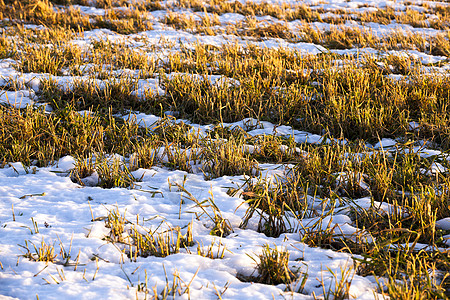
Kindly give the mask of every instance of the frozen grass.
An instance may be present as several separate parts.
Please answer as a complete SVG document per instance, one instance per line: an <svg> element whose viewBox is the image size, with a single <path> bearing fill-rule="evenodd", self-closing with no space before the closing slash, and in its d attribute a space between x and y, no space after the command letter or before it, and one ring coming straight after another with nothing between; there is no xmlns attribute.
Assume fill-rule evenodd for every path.
<svg viewBox="0 0 450 300"><path fill-rule="evenodd" d="M21 264L43 264L38 273L48 286L63 284L79 287L77 268L85 268L81 278L89 291L109 290L103 297L125 297L165 299L169 297L231 298L260 296L259 283L275 297L369 298L418 299L442 299L450 297L450 224L450 176L449 172L450 124L448 67L450 9L441 2L398 3L393 7L373 7L371 3L351 7L351 0L334 6L286 3L206 1L138 1L36 0L24 1L0 0L1 31L0 42L0 141L1 177L6 204L0 208L1 235L0 264L2 278L30 277ZM68 250L51 232L62 226L41 221L47 206L73 200L48 184L49 196L38 186L47 173L54 175L53 182L87 198L87 203L74 203L90 213L79 222L55 211L77 236L83 227L89 232L73 242L79 253L71 256L73 235ZM113 270L128 288L108 289L102 269ZM320 271L309 256L326 252L335 263L321 262ZM24 188L13 184L35 178L33 191L15 195ZM102 243L93 255L80 247L84 240ZM12 251L10 230L22 229ZM180 264L180 270L167 271L165 264ZM22 298L24 294L13 288L7 295ZM149 283L147 269L158 273ZM25 98L35 105L16 105ZM51 167L57 162L62 165L68 160L68 167ZM90 195L104 195L99 202ZM23 210L31 224L24 223Z"/></svg>

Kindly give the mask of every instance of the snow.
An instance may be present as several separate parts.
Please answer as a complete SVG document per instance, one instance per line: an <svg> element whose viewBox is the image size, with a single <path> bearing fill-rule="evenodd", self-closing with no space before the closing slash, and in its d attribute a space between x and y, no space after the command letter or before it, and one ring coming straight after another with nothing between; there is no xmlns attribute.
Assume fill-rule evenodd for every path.
<svg viewBox="0 0 450 300"><path fill-rule="evenodd" d="M450 230L450 217L449 217L436 221L436 227L444 230Z"/></svg>
<svg viewBox="0 0 450 300"><path fill-rule="evenodd" d="M253 283L244 283L235 278L236 273L251 275L255 270L255 263L249 256L256 257L265 243L290 248L292 265L297 264L294 259L303 257L301 264L307 267L310 275L305 293L322 293L314 277L322 278L327 287L332 280L331 273L324 268L323 263L337 274L341 268L352 266L351 255L318 248L311 248L299 242L299 237L283 235L278 238L269 238L252 230L237 228L246 210L240 199L227 195L224 186L234 186L243 178L239 176L218 178L212 181L205 181L202 175L190 174L180 171L170 171L159 168L139 171L152 175L143 177L143 182L139 182L140 189L81 187L59 173L70 170L74 162L73 157L64 157L53 167L39 168L27 173L19 163L0 170L0 197L5 200L0 203L1 231L0 254L3 270L0 274L0 294L21 299L35 298L36 293L50 299L73 299L80 297L79 290L83 298L117 299L134 297L137 284L145 279L145 271L149 276L149 287L157 284L161 290L165 282L164 267L169 277L177 270L184 281L189 282L199 268L190 293L193 298L213 297L214 292L213 285L220 287L231 284L225 294L227 299L240 299L244 296L261 298L270 297L280 298L287 295L281 286L270 286ZM193 234L196 245L190 248L194 254L198 244L211 245L213 239L227 248L224 258L212 260L182 251L164 258L148 257L132 262L114 245L103 239L110 233L103 220L92 222L91 212L95 218L106 216L111 209L118 209L129 220L140 218L145 228L156 228L162 223L168 226L185 226L193 222ZM180 206L181 193L169 186L169 182L182 182L186 176L185 188L200 200L209 197L209 190L213 193L215 202L234 229L234 233L225 238L209 236L210 225L205 215L196 220L194 212L200 210L193 203L188 201ZM38 246L42 240L59 250L60 239L65 250L71 248L72 263L78 255L78 269L74 271L74 265L65 267L59 263L33 262L21 256L23 251L18 245L24 245L25 241ZM351 290L352 296L373 300L374 296L366 296L376 284L367 279L354 274L354 285ZM335 215L332 224L339 224L345 234L354 233L347 225L350 221L348 217ZM158 195L144 192L152 186L157 187ZM295 294L297 299L309 299L309 295ZM65 280L61 279L57 273L64 268ZM37 223L38 233L33 230L32 220ZM50 285L43 285L44 279L51 281ZM52 276L61 284L54 284ZM12 205L15 213L13 218ZM93 281L98 266L98 271Z"/></svg>
<svg viewBox="0 0 450 300"><path fill-rule="evenodd" d="M105 9L98 8L89 6L73 5L73 7L75 10L79 10L82 14L91 15L104 16L105 14Z"/></svg>
<svg viewBox="0 0 450 300"><path fill-rule="evenodd" d="M323 288L332 292L339 279L351 281L349 292L352 299L379 299L377 280L372 276L363 277L356 274L353 266L356 255L308 246L300 240L309 231L329 229L336 238L345 237L355 240L356 234L370 243L374 239L357 228L351 218L352 212L374 208L381 214L409 214L401 207L375 201L369 197L333 201L309 195L304 196L307 212L302 220L287 214L283 219L289 226L288 231L275 238L256 232L259 218L254 215L245 229L239 228L248 206L242 197L242 185L248 178L244 176L225 176L207 181L198 165L191 174L158 166L133 171L132 175L143 180L135 183L136 187L104 189L96 186L100 178L96 172L82 180L83 186L71 181L69 175L76 163L75 157L65 156L50 166L25 168L21 162L8 162L0 171L0 287L0 299L57 299L133 299L146 297L141 289L159 293L179 277L180 288L186 292L180 299L222 299L314 299L313 294L325 296ZM448 75L448 58L412 50L381 51L373 48L327 49L321 45L273 38L258 39L227 34L207 35L177 30L161 23L168 13L165 9L151 12L145 17L153 23L153 29L125 36L104 28L85 31L69 42L87 51L95 40L123 44L135 49L145 49L148 57L164 63L172 53L204 44L219 47L224 45L255 46L263 48L287 48L298 51L298 55L317 55L330 52L342 55L366 54L381 57L392 55L411 58L425 64L443 64L438 67L427 66L430 73ZM164 258L152 256L131 259L122 251L125 246L107 241L111 233L104 220L111 210L117 210L132 223L126 224L127 231L137 226L140 232L161 232L178 226L184 234L191 223L195 245ZM44 105L36 102L44 80L53 80L68 91L78 82L87 81L102 88L109 82L89 76L93 65L85 64L78 67L84 76L70 76L69 70L64 70L63 77L17 71L18 60L0 59L0 104L21 108ZM318 144L331 142L328 138L289 126L248 118L236 122L204 125L177 118L178 111L164 111L165 117L132 111L121 117L151 129L165 122L183 123L199 134L205 134L218 126L243 129L249 136L272 135L291 138L298 143ZM290 287L240 281L237 277L257 275L256 262L265 244L290 253L289 266L298 276ZM414 1L414 7L407 1L384 1L378 0L338 1L306 0L305 4L326 11L321 17L340 17L335 11L357 12L374 11L385 6L404 11L407 7L420 11L424 2L431 7L448 3L429 1ZM399 33L434 36L445 31L428 28L416 28L406 24L382 24L347 21L343 26L314 21L310 26L323 32L348 28L356 28L380 38ZM188 199L175 183L180 184L200 202L212 200L234 230L227 238L209 235L214 224L195 202ZM205 81L217 86L240 86L239 80L219 75L202 76L184 73L168 73L163 78ZM165 95L159 73L138 81L134 95L144 99L147 95ZM24 257L26 244L32 252L44 242L55 247L55 263L36 262ZM288 174L293 165L259 164L261 174L258 179L274 183L278 177ZM425 158L450 159L445 152L415 145L409 150ZM390 154L401 141L384 137L370 148ZM197 254L197 246L225 249L223 259L211 259ZM248 17L234 13L226 13L218 16L221 26L241 24ZM424 173L432 176L448 171L443 162L434 161ZM91 17L105 15L105 10L91 6L73 6ZM297 5L297 0L251 0L252 2ZM116 77L135 76L139 70L111 70ZM268 24L283 22L272 16L255 16L255 20ZM297 20L285 23L295 35L303 25L303 21ZM436 228L450 231L450 217L436 221ZM350 174L334 173L337 186L347 183ZM162 147L154 152L161 162L167 162L167 154ZM205 13L180 10L184 14L199 20ZM24 28L31 30L47 30L43 25L24 24ZM407 76L389 73L388 78L408 81ZM420 123L413 121L408 124L411 131L420 130ZM369 187L361 173L359 186L365 191ZM62 259L61 251L71 251L68 263ZM416 250L434 250L423 244L415 244ZM20 88L16 92L6 88L11 82ZM227 193L229 188L240 189L233 197ZM253 145L244 145L245 151L256 151ZM443 242L450 246L450 235L446 234ZM80 110L81 115L88 117L93 112ZM308 274L305 285L300 287L304 274ZM171 5L170 1L162 1L163 8ZM190 281L189 295L185 289ZM297 148L299 154L308 155ZM126 161L122 156L113 157Z"/></svg>
<svg viewBox="0 0 450 300"><path fill-rule="evenodd" d="M394 146L398 143L392 139L386 138L384 138L376 144L375 144L374 148L376 149L381 148L386 148Z"/></svg>
<svg viewBox="0 0 450 300"><path fill-rule="evenodd" d="M24 108L28 105L31 105L35 102L32 100L33 94L31 91L26 90L23 90L19 91L5 91L1 92L0 97L0 103L4 103L14 107L20 108Z"/></svg>
<svg viewBox="0 0 450 300"><path fill-rule="evenodd" d="M447 60L448 58L444 56L435 56L419 52L420 51L414 50L400 51L396 51L392 50L387 52L388 54L403 57L408 57L416 60L420 60L422 64L433 64L438 63L438 62Z"/></svg>

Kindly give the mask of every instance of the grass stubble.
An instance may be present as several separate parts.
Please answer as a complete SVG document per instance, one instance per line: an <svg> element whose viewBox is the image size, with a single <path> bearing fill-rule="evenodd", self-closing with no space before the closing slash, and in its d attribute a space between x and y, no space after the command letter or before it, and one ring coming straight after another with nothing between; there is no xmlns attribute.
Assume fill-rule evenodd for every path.
<svg viewBox="0 0 450 300"><path fill-rule="evenodd" d="M380 292L396 299L450 298L450 253L443 237L450 233L436 227L436 221L450 216L450 183L447 155L450 145L449 82L436 65L426 65L410 56L356 54L341 55L330 52L306 56L288 48L271 49L230 44L217 47L199 44L169 54L166 60L156 60L151 54L157 48L135 49L131 43L96 41L86 50L69 42L89 30L104 27L123 35L152 29L152 23L143 17L146 12L163 8L159 2L145 1L133 6L124 1L96 1L97 7L105 9L105 16L87 16L70 5L89 5L87 1L22 1L0 0L0 15L4 18L0 40L0 59L14 59L14 68L23 73L46 73L35 99L52 107L52 111L30 106L19 110L6 104L0 106L0 155L2 167L19 160L26 166L45 166L68 154L77 158L76 168L68 174L76 183L84 184L83 179L97 172L99 186L104 188L121 187L133 188L138 180L130 173L136 169L160 166L192 172L203 172L206 180L231 175L244 175L248 178L239 193L249 207L240 227L246 228L251 217L259 218L257 231L273 237L296 230L304 244L360 255L352 268L343 270L340 277L329 270L336 279L334 287L324 291L323 296L341 299L348 297L352 274L377 277ZM448 30L448 8L423 4L425 10L439 17L432 19L410 9L400 12L387 8L368 13L352 14L336 11L340 17L321 18L322 11L302 5L296 6L210 1L204 10L201 4L192 0L179 2L180 7L209 13L199 21L171 11L174 7L165 7L169 12L162 21L165 25L199 34L214 35L228 33L255 39L282 38L292 42L308 42L322 45L328 49L349 49L355 47L371 47L380 51L407 49L442 56L450 55L449 36L444 33L428 36L398 31L388 36L376 36L364 29L344 27L345 20L388 24L392 22ZM160 233L137 230L117 209L109 212L104 226L112 229L108 241L117 244L131 260L150 255L164 257L195 245L190 226L184 236L178 227ZM271 135L251 136L242 128L231 129L218 126L202 135L164 115L165 111L176 112L177 116L200 124L231 122L252 118L322 135L327 143L296 143L294 139ZM302 292L308 275L288 269L289 252L264 245L262 253L255 258L256 275L239 279L269 284L286 284L289 288L297 280L301 288L289 291ZM233 230L211 198L206 202L198 201L180 184L175 185L216 224L211 233L224 238ZM321 222L344 206L358 232L352 236L341 234L335 226L323 227ZM25 246L27 259L55 263L54 246L43 241L40 245ZM258 175L261 162L293 165L287 174L270 183ZM143 284L138 285L140 291L165 297L189 292L189 288L175 273L172 288L168 283L161 293ZM164 117L152 129L141 127L134 118L122 119L132 111L151 113ZM137 95L139 80L156 79L165 91L162 95L150 90ZM242 23L219 26L218 16L227 12L240 13L247 17ZM205 257L223 258L225 249L219 246L217 251L198 245L196 253ZM301 220L318 216L317 223L301 228L293 229L287 219ZM2 87L3 91L28 89L27 83L9 79ZM396 147L376 149L369 147L383 138L397 139ZM74 80L70 89L59 84L56 76L85 76ZM285 22L271 24L256 22L257 15L271 15ZM307 24L313 20L333 24L331 31L321 31ZM426 157L416 150L425 146L440 150L443 154ZM370 209L351 204L361 197L371 197ZM208 79L212 74L230 79L214 85ZM303 22L294 33L286 24L293 19ZM25 29L26 22L44 25L46 30ZM310 208L308 201L312 198L322 202L319 208ZM380 204L389 204L394 209L389 212L380 210ZM162 42L158 49L173 49L174 45ZM444 168L440 173L434 170L437 162ZM418 250L423 243L433 250ZM115 153L123 157L111 159ZM167 76L172 73L189 75ZM230 190L236 196L239 190Z"/></svg>

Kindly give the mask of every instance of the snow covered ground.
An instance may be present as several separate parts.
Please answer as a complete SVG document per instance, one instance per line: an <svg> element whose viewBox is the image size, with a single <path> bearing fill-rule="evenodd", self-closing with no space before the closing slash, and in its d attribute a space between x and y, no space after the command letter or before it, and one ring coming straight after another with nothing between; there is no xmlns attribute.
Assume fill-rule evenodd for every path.
<svg viewBox="0 0 450 300"><path fill-rule="evenodd" d="M223 177L206 182L201 174L190 174L158 168L136 171L136 177L144 176L137 189L81 187L59 172L67 171L72 167L73 159L65 156L54 167L40 168L28 174L18 163L1 170L2 261L3 269L1 276L3 294L21 299L34 298L36 294L46 298L111 298L116 299L135 298L136 288L146 280L149 288L157 287L159 294L165 286L165 271L171 284L174 272L178 272L185 284L193 280L189 292L192 299L216 298L219 292L226 290L221 297L229 299L257 298L262 299L275 297L312 298L303 294L323 294L322 285L333 288L340 276L342 270L350 272L347 279L353 278L350 294L361 299L373 299L376 281L353 274L353 261L350 255L317 248L311 248L299 242L299 233L282 234L279 238L269 238L255 231L256 225L252 224L245 230L238 228L247 207L240 198L227 195L227 187L238 187L243 181L242 176ZM193 223L193 235L196 244L188 249L164 258L148 257L131 262L118 248L104 238L110 234L103 220L92 222L92 218L106 217L109 211L117 209L129 220L140 220L139 225L148 230L179 226L184 231L189 224ZM236 278L237 274L254 275L255 262L252 258L261 253L264 243L288 250L290 254L289 267L309 275L301 294L286 292L286 285L271 286L255 283L243 283ZM183 184L200 201L214 196L214 201L235 231L225 238L210 236L213 224L191 200L181 204L182 195L173 184ZM23 250L19 246L26 242L38 245L43 241L49 244L54 244L57 255L61 245L71 254L69 266L57 257L57 263L33 262L23 258L17 259ZM223 259L212 259L196 255L198 244L207 247L214 245L214 252L225 250ZM356 232L350 224L350 219L344 215L335 214L330 225L338 224L346 235ZM301 282L293 282L292 291L298 291ZM33 222L37 224L38 232L34 229Z"/></svg>
<svg viewBox="0 0 450 300"><path fill-rule="evenodd" d="M245 228L240 228L249 206L242 195L244 185L248 179L246 175L225 176L208 181L200 170L189 173L160 166L132 171L133 176L140 179L133 188L101 188L96 186L96 174L91 175L84 186L73 182L68 175L77 162L72 156L66 156L46 167L24 167L21 162L7 162L0 172L0 299L143 299L155 295L174 294L181 299L297 299L334 298L333 293L348 282L348 297L359 299L381 299L379 284L383 279L358 275L356 261L363 256L309 246L301 242L302 228L314 228L321 221L322 230L332 229L335 235L356 239L361 233L352 220L350 208L368 208L374 205L370 198L364 197L328 206L326 200L306 196L307 218L302 219L286 216L288 231L275 239L257 231L259 218L255 215ZM323 45L272 38L258 39L227 34L210 35L179 30L161 23L167 12L164 8L148 14L147 18L153 22L153 29L135 34L123 35L104 28L87 31L70 42L84 49L89 49L95 41L122 42L137 50L148 50L148 56L163 63L172 52L194 47L197 43L215 46L238 44L244 47L293 48L300 54L318 55L329 51L339 54L367 53L383 56L410 57L446 75L449 57L412 50L396 50L382 51L370 48L326 49ZM111 243L111 230L106 221L113 211L126 218L123 236L125 241L138 226L140 232L163 233L177 228L184 236L192 227L193 245L165 257L153 256L130 258L126 243ZM17 62L10 58L0 60L0 86L12 81L23 83L20 91L0 90L0 103L22 108L37 103L41 80L50 78L68 90L73 88L74 82L89 79L89 65L82 66L80 75L63 74L55 76L44 73L23 73L14 68ZM257 265L264 245L289 253L289 269L296 275L291 284L272 285L246 281L241 279L258 276ZM251 136L266 134L293 138L296 143L329 143L327 137L264 121L246 119L239 122L222 124L229 128L241 127ZM400 11L412 6L411 1L361 1L304 1L311 8L328 13L343 11L352 13L389 6ZM447 31L430 28L419 28L406 24L383 24L365 23L349 20L342 26L370 31L374 36L385 36L399 31L433 36ZM259 164L260 178L269 181L288 174L292 164ZM140 79L134 95L142 96L150 90L153 94L165 95L158 73L151 78ZM218 210L234 231L224 238L209 234L215 225L211 216ZM142 126L151 128L161 117L132 111L131 115ZM411 149L424 157L436 156L448 160L447 153L417 145ZM243 22L247 16L229 13L218 16L221 26ZM220 75L212 75L206 78L213 85L239 85L240 81ZM54 263L34 260L45 245L54 247ZM378 143L366 145L374 150L393 150L398 140L384 139ZM172 119L174 123L183 122L201 134L213 129L214 125L201 125L185 120ZM105 9L75 5L83 14L103 16ZM448 169L436 161L428 171L433 176ZM314 22L310 25L324 32L335 26L328 23ZM450 231L449 217L436 221L437 228ZM206 13L180 9L181 14L201 19ZM431 1L413 1L419 10L425 2L430 7L449 4ZM386 203L378 203L377 207L388 214L397 209ZM281 21L271 16L259 17L268 24L274 24ZM301 22L293 20L286 25L295 33ZM166 77L187 76L196 79L195 75L169 73ZM215 254L214 259L198 253L209 250ZM29 29L46 30L44 26L29 24ZM96 79L96 84L103 86L108 79ZM133 74L133 70L117 70L129 74ZM299 1L286 1L282 2L296 5ZM336 180L346 180L343 173ZM280 6L280 1L268 1ZM228 192L233 189L239 190L234 194ZM187 192L199 202L189 198ZM165 48L159 45L172 45Z"/></svg>

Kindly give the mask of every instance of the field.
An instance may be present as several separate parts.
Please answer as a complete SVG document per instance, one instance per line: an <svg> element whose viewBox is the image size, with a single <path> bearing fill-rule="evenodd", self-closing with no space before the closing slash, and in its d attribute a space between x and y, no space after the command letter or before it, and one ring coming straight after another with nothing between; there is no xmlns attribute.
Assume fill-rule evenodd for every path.
<svg viewBox="0 0 450 300"><path fill-rule="evenodd" d="M338 0L0 0L0 299L449 299L450 289L450 2L413 0Z"/></svg>

